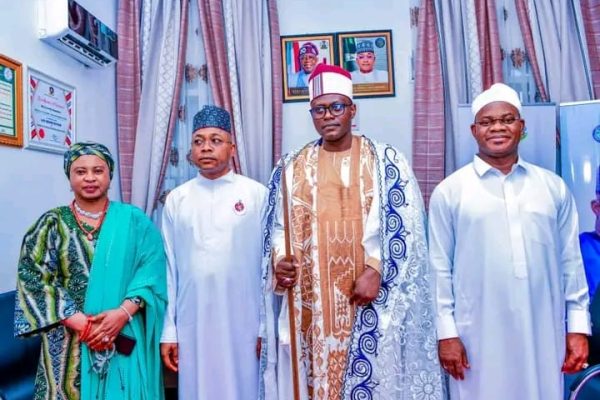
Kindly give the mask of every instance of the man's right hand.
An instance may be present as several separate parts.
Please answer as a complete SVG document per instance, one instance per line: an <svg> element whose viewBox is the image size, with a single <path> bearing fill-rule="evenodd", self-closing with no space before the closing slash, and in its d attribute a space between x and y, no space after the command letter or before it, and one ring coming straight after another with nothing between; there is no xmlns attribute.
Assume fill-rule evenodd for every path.
<svg viewBox="0 0 600 400"><path fill-rule="evenodd" d="M160 347L160 351L162 359L166 367L170 370L174 372L178 372L178 343L161 343Z"/></svg>
<svg viewBox="0 0 600 400"><path fill-rule="evenodd" d="M294 256L290 256L292 257L284 258L277 263L275 267L275 275L276 281L278 286L285 288L290 288L294 286L296 282L299 268L299 264L297 260Z"/></svg>
<svg viewBox="0 0 600 400"><path fill-rule="evenodd" d="M460 338L456 337L457 338L451 338L439 340L438 345L439 358L442 368L448 372L453 377L458 380L464 380L464 376L465 370L470 368L465 348Z"/></svg>

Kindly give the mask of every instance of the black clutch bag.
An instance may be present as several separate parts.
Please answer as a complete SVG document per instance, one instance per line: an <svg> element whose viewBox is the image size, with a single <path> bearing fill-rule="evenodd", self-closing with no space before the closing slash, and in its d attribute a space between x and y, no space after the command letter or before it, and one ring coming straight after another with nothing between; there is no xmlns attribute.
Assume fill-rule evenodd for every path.
<svg viewBox="0 0 600 400"><path fill-rule="evenodd" d="M131 354L136 343L136 341L133 337L120 333L116 338L114 342L115 350L119 353L127 356Z"/></svg>

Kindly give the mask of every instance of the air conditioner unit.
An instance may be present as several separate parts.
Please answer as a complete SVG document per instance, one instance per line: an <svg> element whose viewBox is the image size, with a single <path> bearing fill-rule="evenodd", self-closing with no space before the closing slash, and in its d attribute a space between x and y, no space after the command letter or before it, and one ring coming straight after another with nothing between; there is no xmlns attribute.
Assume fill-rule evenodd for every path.
<svg viewBox="0 0 600 400"><path fill-rule="evenodd" d="M104 67L114 64L118 58L118 45L117 34L113 31L74 0L39 0L38 10L39 28L38 37L45 42L73 57L89 67Z"/></svg>

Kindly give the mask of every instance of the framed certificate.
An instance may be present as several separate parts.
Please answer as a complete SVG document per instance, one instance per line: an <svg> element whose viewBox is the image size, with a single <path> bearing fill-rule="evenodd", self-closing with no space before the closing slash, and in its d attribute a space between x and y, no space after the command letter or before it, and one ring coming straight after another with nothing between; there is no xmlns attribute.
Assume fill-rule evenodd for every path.
<svg viewBox="0 0 600 400"><path fill-rule="evenodd" d="M23 143L23 127L22 110L23 104L22 93L22 64L14 60L3 55L0 55L0 144L3 145L22 147Z"/></svg>
<svg viewBox="0 0 600 400"><path fill-rule="evenodd" d="M76 92L74 87L53 78L36 70L28 68L28 125L27 148L37 150L59 153L64 153L76 140Z"/></svg>

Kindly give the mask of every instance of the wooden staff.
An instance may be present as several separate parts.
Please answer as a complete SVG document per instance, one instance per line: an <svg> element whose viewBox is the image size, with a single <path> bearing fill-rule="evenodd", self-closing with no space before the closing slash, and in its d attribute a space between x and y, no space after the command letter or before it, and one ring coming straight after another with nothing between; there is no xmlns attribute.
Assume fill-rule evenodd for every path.
<svg viewBox="0 0 600 400"><path fill-rule="evenodd" d="M297 359L297 344L296 339L295 314L294 287L290 287L287 292L290 335L292 370L294 400L300 400L299 383L299 375ZM286 169L285 162L282 160L282 169L281 184L283 208L284 226L285 260L292 261L291 250L291 236L289 219L288 200L287 190ZM300 274L298 270L296 274ZM300 278L297 275L297 280Z"/></svg>

